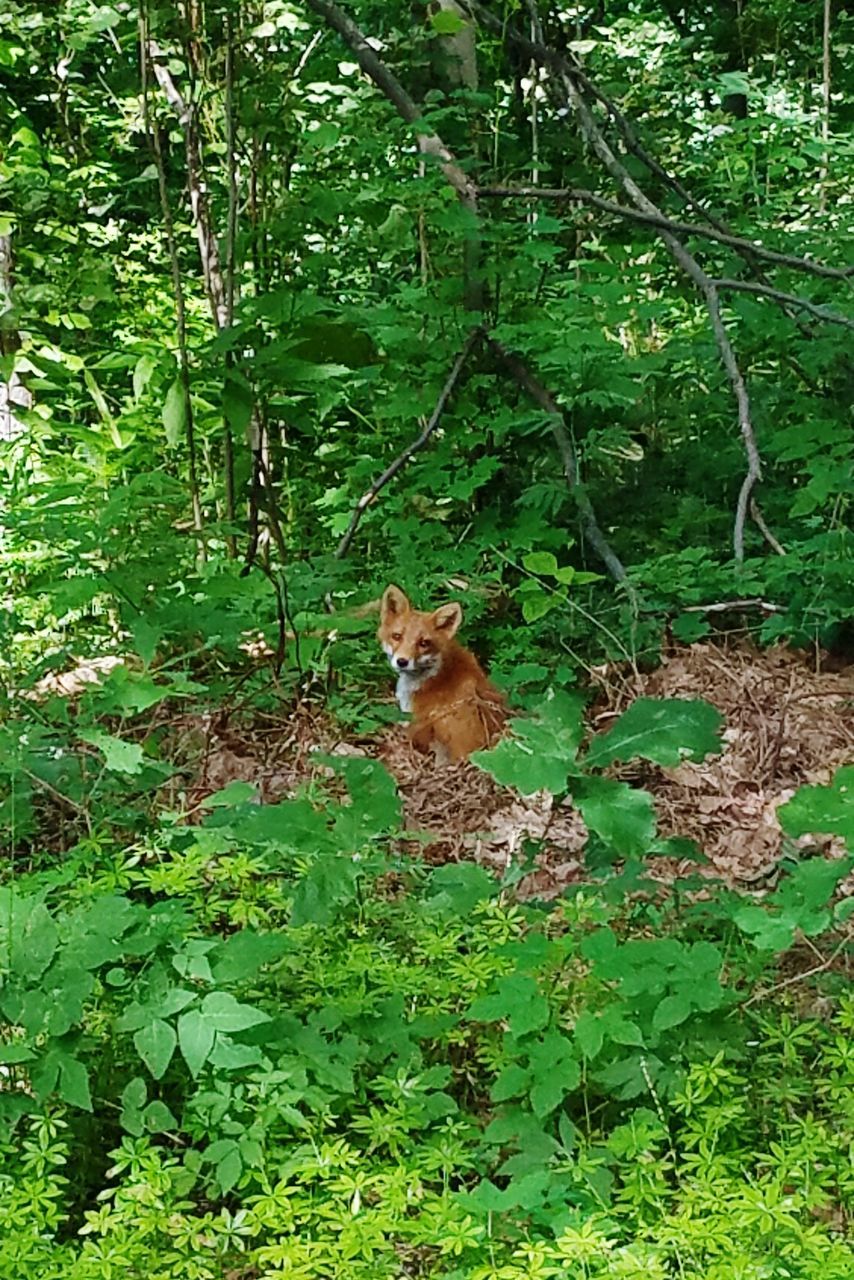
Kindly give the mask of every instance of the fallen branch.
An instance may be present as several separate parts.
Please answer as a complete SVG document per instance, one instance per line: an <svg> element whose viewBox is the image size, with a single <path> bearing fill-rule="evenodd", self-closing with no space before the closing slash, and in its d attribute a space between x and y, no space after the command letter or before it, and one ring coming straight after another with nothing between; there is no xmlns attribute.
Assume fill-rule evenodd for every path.
<svg viewBox="0 0 854 1280"><path fill-rule="evenodd" d="M498 340L486 335L485 341L490 349L504 365L516 381L546 413L562 460L566 481L578 509L585 535L598 556L616 581L627 584L626 570L610 546L598 523L590 498L580 481L576 451L562 413L552 394L519 356L508 351Z"/></svg>
<svg viewBox="0 0 854 1280"><path fill-rule="evenodd" d="M747 610L755 608L768 613L780 613L785 612L784 607L758 598L744 598L692 606L685 606L682 611L688 613L694 612L703 613L715 613Z"/></svg>
<svg viewBox="0 0 854 1280"><path fill-rule="evenodd" d="M335 558L340 560L346 556L364 512L390 480L402 469L412 456L423 448L439 424L445 409L461 376L470 355L484 337L484 331L480 326L471 331L456 359L436 402L433 412L420 433L394 460L383 472L373 484L359 499L353 511L349 525L335 552Z"/></svg>

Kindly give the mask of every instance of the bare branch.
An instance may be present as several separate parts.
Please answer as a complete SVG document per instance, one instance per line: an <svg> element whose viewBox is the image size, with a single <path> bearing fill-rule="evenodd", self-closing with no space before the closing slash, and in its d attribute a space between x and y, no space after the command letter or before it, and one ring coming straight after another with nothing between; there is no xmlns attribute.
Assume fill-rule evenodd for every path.
<svg viewBox="0 0 854 1280"><path fill-rule="evenodd" d="M712 281L717 290L743 292L767 298L778 303L785 308L796 307L806 311L821 321L854 329L854 320L837 312L828 310L821 306L801 297L759 282L738 280L729 278L720 278Z"/></svg>
<svg viewBox="0 0 854 1280"><path fill-rule="evenodd" d="M189 483L194 527L197 535L200 561L204 563L206 556L203 515L199 488L194 414L192 402L185 301L174 223L166 178L166 173L158 126L150 121L148 90L148 70L149 60L156 71L152 53L153 45L148 36L147 15L142 15L140 25L140 51L142 86L143 124L154 157L164 229L168 247L175 303L180 379L184 409L188 462Z"/></svg>
<svg viewBox="0 0 854 1280"><path fill-rule="evenodd" d="M478 187L477 198L520 198L575 201L593 206L616 216L668 231L677 236L697 236L723 244L741 253L748 252L767 262L827 278L847 280L854 276L854 268L837 268L811 259L778 252L739 237L717 230L714 226L686 222L670 218L658 210L654 213L648 210L632 209L582 188L497 187Z"/></svg>
<svg viewBox="0 0 854 1280"><path fill-rule="evenodd" d="M729 378L737 405L739 426L747 458L747 470L738 497L733 532L733 546L736 563L742 563L744 556L744 532L749 502L756 484L761 478L761 463L752 422L748 392L721 314L719 294L711 279L670 228L668 219L639 186L613 151L593 115L574 66L561 56L520 36L508 26L502 32L504 38L555 72L566 102L573 110L584 138L615 182L625 193L638 211L659 220L661 237L675 259L703 295L722 362ZM471 0L464 0L469 12L480 14L482 7Z"/></svg>
<svg viewBox="0 0 854 1280"><path fill-rule="evenodd" d="M359 28L333 0L306 0L308 7L326 20L350 48L363 72L376 84L407 123L415 124L423 118L421 110L393 73L379 57ZM419 147L423 154L430 155L438 160L446 178L464 203L474 208L476 201L475 188L438 135L419 129L418 136Z"/></svg>
<svg viewBox="0 0 854 1280"><path fill-rule="evenodd" d="M227 325L227 311L226 294L216 237L213 232L203 177L203 168L194 106L185 101L166 64L166 56L153 39L147 39L147 50L157 83L176 113L184 134L187 165L188 185L193 221L196 231L206 289L213 319L218 330Z"/></svg>
<svg viewBox="0 0 854 1280"><path fill-rule="evenodd" d="M551 393L518 355L510 352L497 340L486 334L486 343L505 366L517 382L548 415L549 423L560 453L568 486L578 509L585 535L602 562L616 581L627 584L626 570L609 544L599 525L590 499L580 480L577 456L571 436L566 426L563 414Z"/></svg>
<svg viewBox="0 0 854 1280"><path fill-rule="evenodd" d="M682 612L713 613L748 610L755 608L767 613L780 613L785 612L784 607L757 597L728 600L707 604L683 607Z"/></svg>
<svg viewBox="0 0 854 1280"><path fill-rule="evenodd" d="M531 40L496 16L477 0L458 0L464 11L506 42L510 42L533 61L562 75L568 75L593 98L602 105L614 121L627 146L649 170L684 200L688 206L707 218L713 229L738 252L748 259L761 256L773 261L788 260L787 264L799 269L812 271L816 274L848 279L854 276L854 268L831 268L807 258L770 254L742 238L729 235L724 224L708 212L676 177L668 172L640 143L633 125L614 102L587 75L579 60L570 53L561 53L547 46L541 39Z"/></svg>
<svg viewBox="0 0 854 1280"><path fill-rule="evenodd" d="M385 486L405 465L413 455L424 447L439 424L449 400L455 389L470 355L484 337L484 330L478 326L470 333L456 359L436 402L433 412L420 433L392 462L358 501L353 511L349 525L335 553L335 559L342 559L346 556L364 512Z"/></svg>
<svg viewBox="0 0 854 1280"><path fill-rule="evenodd" d="M784 556L787 554L785 549L772 532L765 521L764 517L758 504L755 499L751 499L750 506L750 513L751 517L767 542L778 555Z"/></svg>

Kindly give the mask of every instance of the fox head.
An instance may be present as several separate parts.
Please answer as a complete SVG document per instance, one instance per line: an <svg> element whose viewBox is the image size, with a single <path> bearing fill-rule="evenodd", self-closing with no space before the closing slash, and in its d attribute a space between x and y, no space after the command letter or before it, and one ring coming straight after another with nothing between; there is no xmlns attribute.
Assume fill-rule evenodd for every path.
<svg viewBox="0 0 854 1280"><path fill-rule="evenodd" d="M443 653L453 639L462 621L462 607L455 602L441 606L431 613L414 610L406 596L397 586L389 585L384 593L381 605L381 620L377 636L392 667L397 673L416 675L423 679L438 672L441 666Z"/></svg>

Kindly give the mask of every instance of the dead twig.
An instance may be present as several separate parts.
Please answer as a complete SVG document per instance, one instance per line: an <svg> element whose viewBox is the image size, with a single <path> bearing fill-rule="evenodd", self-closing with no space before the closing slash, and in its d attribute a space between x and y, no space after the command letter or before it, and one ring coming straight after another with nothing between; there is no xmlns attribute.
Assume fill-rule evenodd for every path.
<svg viewBox="0 0 854 1280"><path fill-rule="evenodd" d="M759 1001L763 1000L790 986L827 971L851 940L846 938L839 943L831 954L820 963L805 971L791 976L767 989L758 991L740 1006L741 1010L748 1007Z"/></svg>
<svg viewBox="0 0 854 1280"><path fill-rule="evenodd" d="M455 389L470 356L485 336L483 329L479 326L470 332L454 363L436 402L433 412L420 433L394 460L360 498L353 511L349 525L335 552L335 558L340 560L346 556L365 510L372 503L383 488L405 465L414 454L424 447L440 422L446 407Z"/></svg>

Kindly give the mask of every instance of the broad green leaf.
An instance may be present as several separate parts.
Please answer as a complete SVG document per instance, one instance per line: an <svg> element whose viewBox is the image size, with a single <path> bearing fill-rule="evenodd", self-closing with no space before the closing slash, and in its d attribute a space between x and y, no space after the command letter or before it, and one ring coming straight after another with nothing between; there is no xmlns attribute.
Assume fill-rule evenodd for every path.
<svg viewBox="0 0 854 1280"><path fill-rule="evenodd" d="M535 551L525 555L522 560L523 565L529 572L540 575L555 576L558 571L558 563L556 558L551 552L543 551Z"/></svg>
<svg viewBox="0 0 854 1280"><path fill-rule="evenodd" d="M522 1095L527 1090L530 1080L530 1072L518 1063L512 1063L504 1068L499 1074L490 1092L490 1096L493 1101L499 1102Z"/></svg>
<svg viewBox="0 0 854 1280"><path fill-rule="evenodd" d="M575 759L583 732L582 717L583 698L579 695L549 689L535 718L511 720L514 737L503 739L493 750L474 753L471 758L473 763L487 772L503 785L512 786L525 795L544 789L558 795L566 790L568 774L576 772Z"/></svg>
<svg viewBox="0 0 854 1280"><path fill-rule="evenodd" d="M151 355L143 354L136 363L133 373L133 392L135 401L139 401L157 366L155 359Z"/></svg>
<svg viewBox="0 0 854 1280"><path fill-rule="evenodd" d="M171 384L167 392L162 411L162 419L167 441L171 447L176 447L186 434L187 420L187 406L181 377L179 375Z"/></svg>
<svg viewBox="0 0 854 1280"><path fill-rule="evenodd" d="M169 1108L163 1101L156 1099L149 1103L145 1108L142 1114L142 1121L146 1132L155 1133L171 1132L178 1128L177 1121Z"/></svg>
<svg viewBox="0 0 854 1280"><path fill-rule="evenodd" d="M87 729L79 733L80 739L94 746L104 754L106 767L115 772L132 775L140 771L143 764L143 751L139 745L127 742L119 738L96 729Z"/></svg>
<svg viewBox="0 0 854 1280"><path fill-rule="evenodd" d="M218 949L212 965L213 976L217 984L224 985L231 982L244 981L254 976L263 965L275 962L289 949L288 938L281 933L257 933L250 929L245 929L231 935Z"/></svg>
<svg viewBox="0 0 854 1280"><path fill-rule="evenodd" d="M214 1046L215 1030L210 1020L200 1010L190 1010L179 1017L177 1025L178 1044L192 1076L196 1078Z"/></svg>
<svg viewBox="0 0 854 1280"><path fill-rule="evenodd" d="M93 1110L87 1069L78 1059L66 1054L62 1054L59 1059L59 1094L62 1099L69 1104L90 1112Z"/></svg>
<svg viewBox="0 0 854 1280"><path fill-rule="evenodd" d="M430 23L436 33L441 36L452 36L463 30L468 25L460 15L452 10L442 8L431 14Z"/></svg>
<svg viewBox="0 0 854 1280"><path fill-rule="evenodd" d="M596 1057L602 1046L604 1039L604 1026L602 1017L588 1010L584 1010L577 1019L574 1028L574 1036L585 1058L592 1059Z"/></svg>
<svg viewBox="0 0 854 1280"><path fill-rule="evenodd" d="M719 753L722 747L719 730L723 722L723 716L707 702L700 700L639 698L619 718L609 731L594 739L587 753L585 765L602 768L614 762L643 758L664 766L677 766L682 759L702 760L706 755Z"/></svg>
<svg viewBox="0 0 854 1280"><path fill-rule="evenodd" d="M692 1005L689 995L685 991L663 997L657 1006L653 1016L653 1026L656 1031L666 1030L682 1023L691 1015Z"/></svg>
<svg viewBox="0 0 854 1280"><path fill-rule="evenodd" d="M201 1013L215 1031L236 1032L270 1021L270 1016L262 1011L237 1001L230 993L220 991L209 993L202 1002Z"/></svg>
<svg viewBox="0 0 854 1280"><path fill-rule="evenodd" d="M608 778L591 776L577 779L572 784L572 798L589 830L593 831L624 857L641 857L648 852L654 838L656 821L652 797L647 792Z"/></svg>
<svg viewBox="0 0 854 1280"><path fill-rule="evenodd" d="M155 1019L134 1034L134 1043L138 1053L154 1078L161 1079L171 1060L177 1041L176 1033L171 1025L161 1019Z"/></svg>
<svg viewBox="0 0 854 1280"><path fill-rule="evenodd" d="M143 1111L147 1097L147 1089L143 1077L137 1076L130 1081L121 1094L122 1109L120 1119L123 1128L128 1132L137 1137L141 1136L144 1130Z"/></svg>
<svg viewBox="0 0 854 1280"><path fill-rule="evenodd" d="M12 923L8 944L12 972L32 980L39 978L49 966L58 946L58 932L51 913L43 903L34 898L23 898L13 892L9 912L3 923Z"/></svg>
<svg viewBox="0 0 854 1280"><path fill-rule="evenodd" d="M253 396L252 389L247 380L234 370L230 370L226 375L223 390L223 411L225 420L236 436L243 436L250 423L253 404Z"/></svg>
<svg viewBox="0 0 854 1280"><path fill-rule="evenodd" d="M238 1145L235 1141L219 1162L216 1169L216 1178L221 1192L224 1196L235 1186L242 1172L243 1165Z"/></svg>
<svg viewBox="0 0 854 1280"><path fill-rule="evenodd" d="M513 974L497 979L492 993L475 1000L468 1010L468 1017L477 1021L508 1021L511 1033L517 1038L544 1027L549 1019L549 1006L533 977L521 974Z"/></svg>
<svg viewBox="0 0 854 1280"><path fill-rule="evenodd" d="M831 784L827 786L802 786L792 798L777 811L783 829L794 838L809 834L837 835L844 839L848 848L854 853L854 766L846 766L837 771Z"/></svg>
<svg viewBox="0 0 854 1280"><path fill-rule="evenodd" d="M200 806L205 809L228 808L243 805L253 800L258 794L257 787L250 783L234 779L223 788L203 799Z"/></svg>
<svg viewBox="0 0 854 1280"><path fill-rule="evenodd" d="M563 1100L566 1095L578 1086L580 1079L580 1067L574 1055L570 1038L555 1031L549 1031L529 1049L529 1059L532 1081L530 1093L531 1105L535 1115L542 1117L553 1111Z"/></svg>

